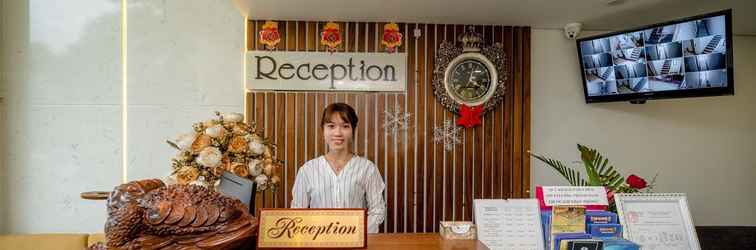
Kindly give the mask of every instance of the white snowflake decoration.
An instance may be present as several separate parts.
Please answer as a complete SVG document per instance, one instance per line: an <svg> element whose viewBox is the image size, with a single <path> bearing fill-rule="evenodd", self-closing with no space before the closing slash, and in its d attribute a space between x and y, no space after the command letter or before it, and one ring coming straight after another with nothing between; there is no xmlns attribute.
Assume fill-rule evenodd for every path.
<svg viewBox="0 0 756 250"><path fill-rule="evenodd" d="M405 130L409 127L410 113L406 112L401 112L398 108L394 112L384 111L384 123L382 125L388 135L390 133L394 135L401 130Z"/></svg>
<svg viewBox="0 0 756 250"><path fill-rule="evenodd" d="M461 132L461 128L455 125L452 120L445 120L442 126L435 126L434 129L433 139L434 143L443 143L446 151L452 151L456 145L461 143L461 137L460 139Z"/></svg>

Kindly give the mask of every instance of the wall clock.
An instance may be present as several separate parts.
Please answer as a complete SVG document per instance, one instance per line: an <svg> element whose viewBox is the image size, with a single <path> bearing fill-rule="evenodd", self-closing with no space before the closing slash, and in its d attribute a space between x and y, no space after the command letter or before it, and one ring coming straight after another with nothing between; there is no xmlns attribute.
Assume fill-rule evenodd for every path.
<svg viewBox="0 0 756 250"><path fill-rule="evenodd" d="M473 115L477 117L467 117L467 119L476 118L494 109L503 100L506 88L505 83L507 78L506 63L506 57L502 43L499 43L481 48L483 37L475 31L474 27L470 26L458 39L459 45L454 41L446 41L441 43L435 61L433 82L434 94L439 102L447 109L463 118L468 115ZM461 124L459 119L458 124L470 127L471 124ZM467 114L471 109L474 114Z"/></svg>

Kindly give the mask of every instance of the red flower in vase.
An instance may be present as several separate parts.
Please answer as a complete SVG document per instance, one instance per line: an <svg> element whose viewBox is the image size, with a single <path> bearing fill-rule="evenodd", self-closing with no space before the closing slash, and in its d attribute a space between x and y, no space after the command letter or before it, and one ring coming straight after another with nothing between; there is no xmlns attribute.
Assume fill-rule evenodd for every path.
<svg viewBox="0 0 756 250"><path fill-rule="evenodd" d="M631 188L638 189L642 189L647 187L647 182L642 178L635 175L631 175L627 178L626 182Z"/></svg>

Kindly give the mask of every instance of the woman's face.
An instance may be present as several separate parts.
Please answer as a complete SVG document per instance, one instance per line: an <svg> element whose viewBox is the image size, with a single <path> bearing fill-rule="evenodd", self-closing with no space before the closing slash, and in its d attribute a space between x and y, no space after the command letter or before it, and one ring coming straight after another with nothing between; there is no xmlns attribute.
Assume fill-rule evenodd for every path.
<svg viewBox="0 0 756 250"><path fill-rule="evenodd" d="M331 117L329 121L324 124L323 131L324 139L330 150L341 150L348 149L350 144L352 143L353 129L350 123L343 120L338 114L334 113Z"/></svg>

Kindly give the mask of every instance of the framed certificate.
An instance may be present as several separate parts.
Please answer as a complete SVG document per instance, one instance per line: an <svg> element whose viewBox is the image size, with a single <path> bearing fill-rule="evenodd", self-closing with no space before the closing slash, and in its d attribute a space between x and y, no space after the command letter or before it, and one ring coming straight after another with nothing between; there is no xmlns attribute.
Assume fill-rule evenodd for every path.
<svg viewBox="0 0 756 250"><path fill-rule="evenodd" d="M620 223L624 228L623 237L637 243L645 250L669 250L684 249L699 250L700 246L692 219L689 210L685 194L677 193L638 193L634 194L615 194L615 199Z"/></svg>

